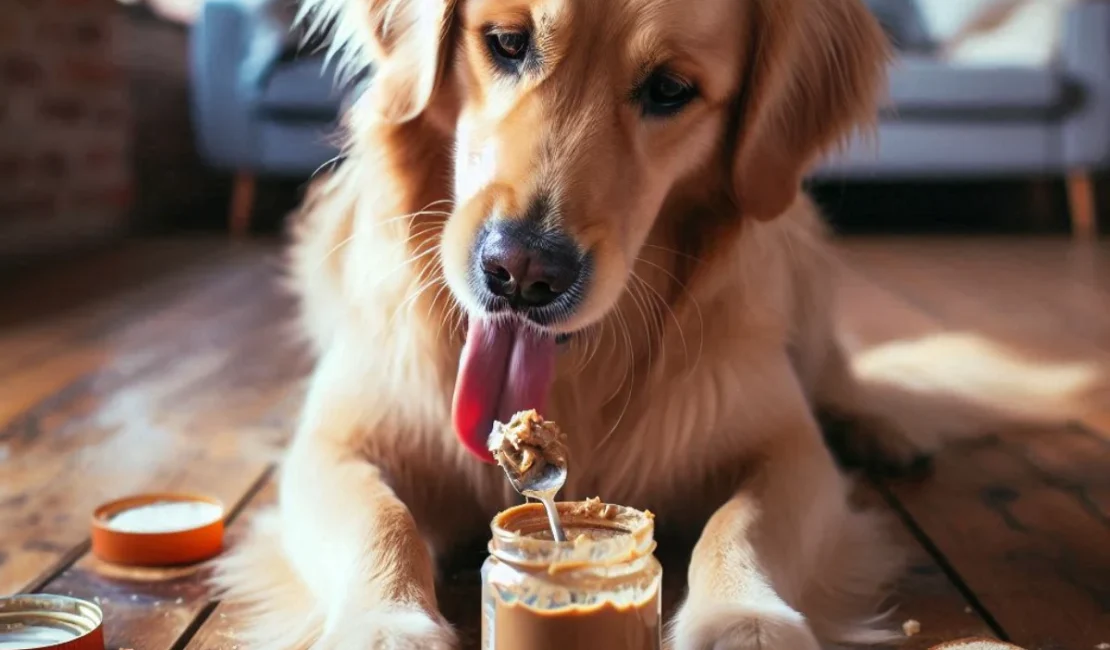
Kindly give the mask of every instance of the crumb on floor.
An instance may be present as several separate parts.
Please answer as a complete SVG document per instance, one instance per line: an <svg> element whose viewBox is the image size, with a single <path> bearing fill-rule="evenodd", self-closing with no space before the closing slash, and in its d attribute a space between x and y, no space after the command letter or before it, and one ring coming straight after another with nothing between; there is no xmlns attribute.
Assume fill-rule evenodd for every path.
<svg viewBox="0 0 1110 650"><path fill-rule="evenodd" d="M921 630L921 624L917 620L909 619L903 623L902 628L906 637L911 637L917 635Z"/></svg>

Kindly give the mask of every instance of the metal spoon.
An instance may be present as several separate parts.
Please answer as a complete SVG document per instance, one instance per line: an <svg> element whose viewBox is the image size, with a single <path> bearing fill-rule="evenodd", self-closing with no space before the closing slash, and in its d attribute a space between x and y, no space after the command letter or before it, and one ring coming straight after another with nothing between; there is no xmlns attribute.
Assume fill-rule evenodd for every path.
<svg viewBox="0 0 1110 650"><path fill-rule="evenodd" d="M525 497L536 499L542 503L546 511L552 531L553 537L556 542L565 542L566 538L555 504L554 498L563 487L567 478L567 466L548 463L539 471L530 471L523 474L518 474L506 463L502 463L498 457L498 461L514 489Z"/></svg>

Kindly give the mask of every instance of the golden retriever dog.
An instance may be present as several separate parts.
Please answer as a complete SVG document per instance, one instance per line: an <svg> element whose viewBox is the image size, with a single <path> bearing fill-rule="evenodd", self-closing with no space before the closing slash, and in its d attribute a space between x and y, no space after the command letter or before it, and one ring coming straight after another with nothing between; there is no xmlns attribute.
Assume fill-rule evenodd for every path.
<svg viewBox="0 0 1110 650"><path fill-rule="evenodd" d="M303 327L318 356L299 426L281 469L279 504L218 567L227 598L247 604L246 648L444 649L457 647L456 635L437 609L435 560L466 540L486 540L490 517L518 500L484 447L493 422L530 407L559 423L570 437L571 465L563 500L592 497L654 511L660 526L701 532L690 561L688 593L667 632L673 649L813 649L830 642L871 642L887 638L873 612L900 563L875 516L849 507L847 481L839 472L814 414L822 410L854 424L850 448L896 464L910 463L939 440L935 422L857 377L834 338L831 315L835 264L815 207L800 190L803 177L820 156L874 117L887 62L885 36L860 0L308 0L312 17L334 26L336 48L353 66L374 63L373 85L347 115L348 155L337 171L315 183L297 221L290 268L303 306ZM972 425L949 413L951 431Z"/></svg>

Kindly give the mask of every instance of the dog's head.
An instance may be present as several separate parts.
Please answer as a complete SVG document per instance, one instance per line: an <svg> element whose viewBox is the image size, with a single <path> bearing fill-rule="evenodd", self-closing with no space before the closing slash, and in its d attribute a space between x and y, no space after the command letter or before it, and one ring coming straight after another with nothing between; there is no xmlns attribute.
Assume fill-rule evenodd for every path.
<svg viewBox="0 0 1110 650"><path fill-rule="evenodd" d="M398 122L418 118L435 99L438 88L448 88L455 106L455 208L442 233L441 261L448 284L471 318L456 395L456 425L467 444L484 456L484 441L494 417L504 420L515 410L542 406L551 379L556 338L600 321L618 303L645 241L667 211L685 201L716 201L736 219L774 219L796 200L803 175L815 158L873 115L887 48L879 27L860 0L321 0L341 8L339 28L368 48L376 63L375 100L380 117ZM698 229L697 222L684 222L677 227Z"/></svg>

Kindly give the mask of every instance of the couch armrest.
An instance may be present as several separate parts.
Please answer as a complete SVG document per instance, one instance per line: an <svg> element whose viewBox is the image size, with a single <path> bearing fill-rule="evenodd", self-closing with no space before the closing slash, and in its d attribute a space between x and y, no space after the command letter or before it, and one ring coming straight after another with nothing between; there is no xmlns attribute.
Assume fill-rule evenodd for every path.
<svg viewBox="0 0 1110 650"><path fill-rule="evenodd" d="M1063 162L1074 168L1096 169L1110 166L1110 1L1090 1L1077 3L1069 9L1063 24L1060 59L1069 84L1076 86L1080 100L1078 108L1068 115L1062 133Z"/></svg>
<svg viewBox="0 0 1110 650"><path fill-rule="evenodd" d="M257 158L258 145L255 134L254 113L258 98L269 72L281 56L288 34L288 25L283 24L267 7L265 0L205 0L191 34L190 62L192 85L192 108L194 128L200 151L207 161L216 166L231 169L249 169Z"/></svg>

